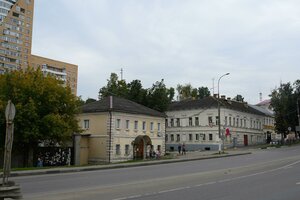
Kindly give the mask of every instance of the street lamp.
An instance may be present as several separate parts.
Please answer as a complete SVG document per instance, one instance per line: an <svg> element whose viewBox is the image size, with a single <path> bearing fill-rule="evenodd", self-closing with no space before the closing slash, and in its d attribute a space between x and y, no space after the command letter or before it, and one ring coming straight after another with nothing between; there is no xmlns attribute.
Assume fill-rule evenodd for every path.
<svg viewBox="0 0 300 200"><path fill-rule="evenodd" d="M221 76L220 77L218 80L218 133L220 141L221 142L221 127L220 112L220 99L219 86L221 78L230 74L231 73L227 73L225 74L224 74ZM220 143L219 149L219 153L221 150L221 144Z"/></svg>

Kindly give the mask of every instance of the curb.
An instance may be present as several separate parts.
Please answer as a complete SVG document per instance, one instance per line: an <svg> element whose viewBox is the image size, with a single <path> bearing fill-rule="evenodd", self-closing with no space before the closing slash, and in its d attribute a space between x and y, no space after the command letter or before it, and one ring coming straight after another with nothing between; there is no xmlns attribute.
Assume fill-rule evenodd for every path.
<svg viewBox="0 0 300 200"><path fill-rule="evenodd" d="M184 162L200 160L213 159L238 156L252 154L251 152L244 152L242 153L229 154L221 155L213 155L204 157L186 158L178 158L166 160L160 160L145 162L133 163L117 164L99 165L84 167L65 168L59 169L31 170L27 171L11 172L10 177L32 176L35 175L44 175L53 174L68 173L81 172L88 171L105 170L110 169L127 168L132 167L147 166L165 164Z"/></svg>

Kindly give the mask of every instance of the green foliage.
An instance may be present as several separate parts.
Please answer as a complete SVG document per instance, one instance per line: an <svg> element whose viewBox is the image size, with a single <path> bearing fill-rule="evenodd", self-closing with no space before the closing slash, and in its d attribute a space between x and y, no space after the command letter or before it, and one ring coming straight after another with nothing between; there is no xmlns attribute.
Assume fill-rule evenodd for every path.
<svg viewBox="0 0 300 200"><path fill-rule="evenodd" d="M167 89L162 80L153 84L152 88L148 89L144 89L140 80L134 80L127 84L126 84L125 80L118 80L118 74L112 73L108 82L106 86L102 87L99 91L99 99L112 95L128 99L148 107L162 112L166 111L169 104L173 99L175 92L174 88Z"/></svg>
<svg viewBox="0 0 300 200"><path fill-rule="evenodd" d="M271 106L273 107L275 114L276 130L277 132L282 134L286 134L287 132L288 127L291 127L293 131L296 125L298 125L297 114L297 102L300 98L300 80L298 80L292 85L291 83L281 84L279 88L273 90L271 94Z"/></svg>
<svg viewBox="0 0 300 200"><path fill-rule="evenodd" d="M179 99L180 101L188 99L204 99L202 98L210 96L210 92L208 88L206 87L193 88L191 84L182 85L178 84L176 89L179 95Z"/></svg>
<svg viewBox="0 0 300 200"><path fill-rule="evenodd" d="M162 112L166 111L170 103L171 103L170 98L170 93L169 89L167 89L163 79L159 82L157 81L152 87L149 91L148 96L147 95L148 102L147 106L154 109Z"/></svg>
<svg viewBox="0 0 300 200"><path fill-rule="evenodd" d="M239 94L233 98L234 101L243 102L244 102L244 97L241 95Z"/></svg>
<svg viewBox="0 0 300 200"><path fill-rule="evenodd" d="M75 117L77 113L80 104L80 100L71 93L71 89L68 87L63 87L61 82L50 76L45 77L40 70L29 69L26 71L14 71L0 76L0 129L2 138L1 145L3 144L5 129L5 122L4 111L7 104L8 100L12 100L16 108L16 116L14 122L14 146L20 150L25 147L33 147L42 141L47 141L51 143L62 143L65 141L70 140L73 133L79 131L78 123Z"/></svg>

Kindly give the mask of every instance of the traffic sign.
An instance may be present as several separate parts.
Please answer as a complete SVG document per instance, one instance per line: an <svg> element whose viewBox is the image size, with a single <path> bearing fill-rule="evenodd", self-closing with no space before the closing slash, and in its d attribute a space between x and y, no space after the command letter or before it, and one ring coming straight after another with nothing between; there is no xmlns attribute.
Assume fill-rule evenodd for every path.
<svg viewBox="0 0 300 200"><path fill-rule="evenodd" d="M13 121L13 120L15 116L16 110L14 104L10 101L12 100L9 100L7 105L6 108L5 113L6 121Z"/></svg>

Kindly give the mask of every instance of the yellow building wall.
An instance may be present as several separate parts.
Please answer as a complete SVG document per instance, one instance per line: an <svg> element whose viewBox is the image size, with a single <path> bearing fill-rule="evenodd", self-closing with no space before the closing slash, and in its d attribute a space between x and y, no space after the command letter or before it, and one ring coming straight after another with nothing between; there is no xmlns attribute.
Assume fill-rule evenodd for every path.
<svg viewBox="0 0 300 200"><path fill-rule="evenodd" d="M138 136L142 135L146 135L150 137L154 150L157 150L158 146L160 146L161 155L165 155L165 118L161 117L155 117L144 115L140 115L124 113L112 112L111 125L111 155L110 153L111 162L116 162L133 159L133 148L132 143ZM100 163L108 161L109 153L109 134L110 116L108 112L105 113L83 113L78 116L78 122L80 127L84 128L84 120L89 120L89 127L83 130L83 134L90 134L89 140L88 163ZM125 146L129 144L129 154L125 155ZM116 145L120 145L120 154L117 154ZM129 126L130 127L126 128L126 120L129 120ZM138 125L137 129L134 128L135 124L135 121L138 121ZM143 121L146 125L143 131ZM151 131L151 123L153 123L153 128ZM158 129L158 124L160 124L160 132ZM118 128L118 119L120 123Z"/></svg>
<svg viewBox="0 0 300 200"><path fill-rule="evenodd" d="M87 137L82 137L80 143L80 165L87 165L88 163L89 147L89 138Z"/></svg>

